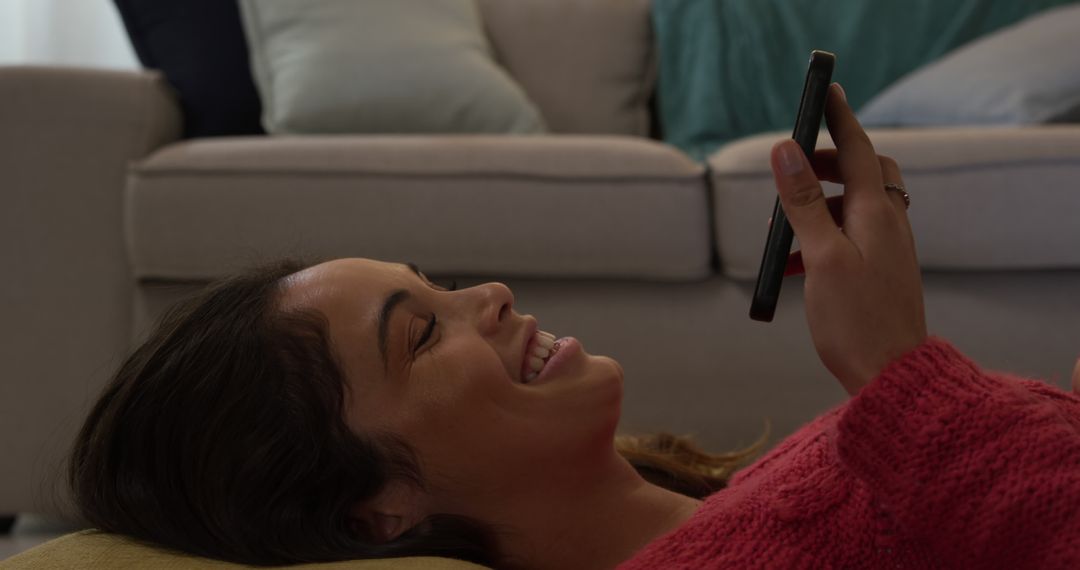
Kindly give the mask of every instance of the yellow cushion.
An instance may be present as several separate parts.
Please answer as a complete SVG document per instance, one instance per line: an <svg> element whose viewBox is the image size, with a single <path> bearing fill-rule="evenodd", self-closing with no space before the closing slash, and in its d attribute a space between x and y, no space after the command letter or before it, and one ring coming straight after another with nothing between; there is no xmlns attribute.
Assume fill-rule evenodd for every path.
<svg viewBox="0 0 1080 570"><path fill-rule="evenodd" d="M144 545L124 536L87 530L66 535L47 542L0 563L3 570L43 570L80 568L182 570L201 568L212 568L224 570L256 567L234 564L181 554ZM487 567L453 559L432 557L397 558L296 565L285 568L297 570L483 570Z"/></svg>

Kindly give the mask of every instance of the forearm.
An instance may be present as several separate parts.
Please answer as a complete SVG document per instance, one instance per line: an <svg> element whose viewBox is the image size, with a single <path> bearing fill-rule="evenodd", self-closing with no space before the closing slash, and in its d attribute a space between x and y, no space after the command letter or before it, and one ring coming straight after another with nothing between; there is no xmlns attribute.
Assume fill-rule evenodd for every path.
<svg viewBox="0 0 1080 570"><path fill-rule="evenodd" d="M888 366L879 377L852 400L839 425L838 450L843 465L866 482L902 527L928 543L952 567L1080 567L1080 460L1080 431L1077 427L1077 406L1036 395L1015 379L985 373L944 341L933 339Z"/></svg>

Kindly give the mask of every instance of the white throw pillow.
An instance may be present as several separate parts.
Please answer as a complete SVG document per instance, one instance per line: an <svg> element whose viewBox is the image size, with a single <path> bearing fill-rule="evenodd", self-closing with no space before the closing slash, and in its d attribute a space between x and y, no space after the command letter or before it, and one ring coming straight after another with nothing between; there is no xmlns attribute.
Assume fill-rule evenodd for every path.
<svg viewBox="0 0 1080 570"><path fill-rule="evenodd" d="M980 125L1031 124L1080 121L1080 4L1073 4L1038 13L1019 23L974 41L902 78L865 105L859 112L860 120L867 126Z"/></svg>
<svg viewBox="0 0 1080 570"><path fill-rule="evenodd" d="M241 0L240 4L256 82L263 104L263 124L268 133L540 133L546 129L539 111L513 79L494 62L475 0Z"/></svg>

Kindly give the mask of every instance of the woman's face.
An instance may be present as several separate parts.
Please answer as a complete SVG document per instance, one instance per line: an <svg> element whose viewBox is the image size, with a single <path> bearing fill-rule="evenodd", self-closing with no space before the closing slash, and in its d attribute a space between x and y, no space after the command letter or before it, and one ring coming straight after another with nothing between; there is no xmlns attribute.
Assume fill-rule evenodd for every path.
<svg viewBox="0 0 1080 570"><path fill-rule="evenodd" d="M513 311L514 295L503 284L491 283L452 292L432 283L408 266L363 259L342 259L311 267L288 278L284 306L317 309L328 318L333 348L348 381L346 420L353 432L370 435L384 430L403 437L416 451L430 491L430 510L477 516L492 515L490 501L513 502L515 496L544 496L545 486L572 485L574 476L609 458L620 411L623 370L613 359L586 354L575 341L563 342L536 379L522 383L529 371L528 355L539 342L534 333L544 328L535 318ZM433 315L436 319L430 334L426 334Z"/></svg>

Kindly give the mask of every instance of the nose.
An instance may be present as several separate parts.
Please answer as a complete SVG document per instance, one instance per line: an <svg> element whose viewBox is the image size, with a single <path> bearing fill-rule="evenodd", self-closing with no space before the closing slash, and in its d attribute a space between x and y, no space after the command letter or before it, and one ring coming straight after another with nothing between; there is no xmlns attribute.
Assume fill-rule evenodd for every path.
<svg viewBox="0 0 1080 570"><path fill-rule="evenodd" d="M513 293L506 285L496 282L492 282L475 287L479 309L476 313L479 317L478 328L483 335L492 335L498 332L502 327L508 323L511 316L514 299Z"/></svg>

